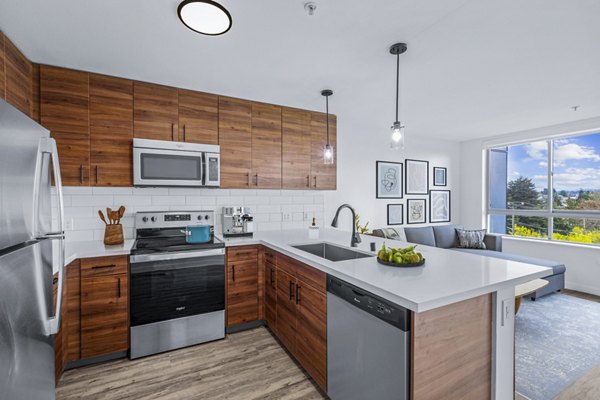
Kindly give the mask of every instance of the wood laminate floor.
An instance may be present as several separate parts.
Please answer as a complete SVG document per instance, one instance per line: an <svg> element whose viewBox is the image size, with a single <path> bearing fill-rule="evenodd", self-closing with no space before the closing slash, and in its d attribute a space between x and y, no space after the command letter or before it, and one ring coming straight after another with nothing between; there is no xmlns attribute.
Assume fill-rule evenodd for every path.
<svg viewBox="0 0 600 400"><path fill-rule="evenodd" d="M90 400L107 400L164 399L169 400L218 399L326 399L302 370L281 347L265 327L229 335L223 340L135 360L124 359L66 371L57 387L57 400L85 399Z"/></svg>

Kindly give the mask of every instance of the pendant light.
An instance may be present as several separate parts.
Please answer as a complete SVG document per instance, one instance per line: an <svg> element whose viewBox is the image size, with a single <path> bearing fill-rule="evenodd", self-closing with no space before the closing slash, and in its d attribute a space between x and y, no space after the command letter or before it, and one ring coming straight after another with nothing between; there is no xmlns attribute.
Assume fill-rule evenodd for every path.
<svg viewBox="0 0 600 400"><path fill-rule="evenodd" d="M179 17L183 24L190 29L198 33L211 36L216 36L226 33L231 28L232 22L232 18L229 12L220 4L211 0L185 0L179 4L177 11Z"/></svg>
<svg viewBox="0 0 600 400"><path fill-rule="evenodd" d="M321 95L326 97L326 120L327 132L326 143L323 149L323 157L325 165L330 165L334 163L334 151L333 147L330 142L329 127L329 115L328 102L329 96L333 95L333 91L329 89L321 90Z"/></svg>
<svg viewBox="0 0 600 400"><path fill-rule="evenodd" d="M396 117L394 122L391 128L391 136L390 147L393 149L404 149L404 144L405 134L404 127L399 119L399 55L405 53L407 49L407 45L404 43L397 43L392 45L389 50L392 55L396 55L397 59L397 71L396 78L397 76L396 89Z"/></svg>

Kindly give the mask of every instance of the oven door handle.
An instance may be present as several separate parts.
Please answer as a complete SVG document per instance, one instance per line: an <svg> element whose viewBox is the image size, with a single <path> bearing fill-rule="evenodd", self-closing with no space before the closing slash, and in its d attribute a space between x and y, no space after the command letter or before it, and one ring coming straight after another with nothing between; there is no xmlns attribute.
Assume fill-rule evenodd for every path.
<svg viewBox="0 0 600 400"><path fill-rule="evenodd" d="M202 257L206 257L225 254L225 248L218 248L220 249L215 249L200 251L195 251L176 253L162 253L148 254L130 255L130 264L157 261L164 261L186 259Z"/></svg>

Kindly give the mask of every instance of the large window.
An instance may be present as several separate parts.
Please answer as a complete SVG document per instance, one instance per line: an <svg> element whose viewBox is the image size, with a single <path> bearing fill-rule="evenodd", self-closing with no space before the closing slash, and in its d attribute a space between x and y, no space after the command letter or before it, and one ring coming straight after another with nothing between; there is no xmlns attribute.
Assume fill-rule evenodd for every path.
<svg viewBox="0 0 600 400"><path fill-rule="evenodd" d="M488 154L489 167L488 188L489 205L488 214L490 231L496 233L544 239L596 244L600 244L600 132L563 138L543 140L520 144L490 148Z"/></svg>

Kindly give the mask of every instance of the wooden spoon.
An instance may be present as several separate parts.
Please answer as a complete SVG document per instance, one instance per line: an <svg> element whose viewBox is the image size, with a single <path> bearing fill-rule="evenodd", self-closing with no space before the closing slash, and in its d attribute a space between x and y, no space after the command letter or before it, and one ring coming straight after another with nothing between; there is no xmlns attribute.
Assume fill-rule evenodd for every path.
<svg viewBox="0 0 600 400"><path fill-rule="evenodd" d="M125 212L125 207L121 205L118 211L118 219L117 224L120 224L120 221L122 217L123 217Z"/></svg>
<svg viewBox="0 0 600 400"><path fill-rule="evenodd" d="M98 210L98 213L101 219L105 224L105 225L109 225L108 224L106 220L104 215L101 210Z"/></svg>
<svg viewBox="0 0 600 400"><path fill-rule="evenodd" d="M111 208L108 208L106 209L107 213L107 217L109 220L111 225L112 224L113 224L112 214L113 212Z"/></svg>

